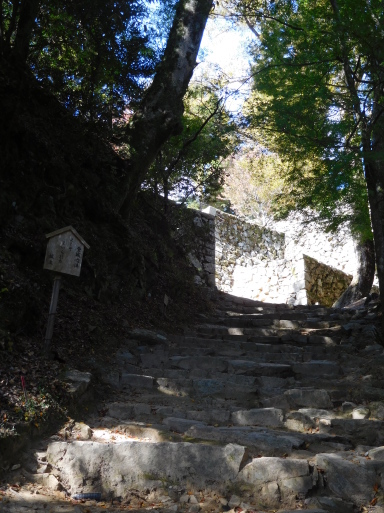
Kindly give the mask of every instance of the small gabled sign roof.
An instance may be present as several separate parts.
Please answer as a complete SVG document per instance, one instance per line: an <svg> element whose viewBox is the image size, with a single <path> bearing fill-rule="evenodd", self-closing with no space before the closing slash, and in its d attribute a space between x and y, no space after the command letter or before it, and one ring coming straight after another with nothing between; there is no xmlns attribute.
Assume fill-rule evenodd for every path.
<svg viewBox="0 0 384 513"><path fill-rule="evenodd" d="M67 226L67 227L62 228L48 234L46 234L46 238L51 238L57 235L59 235L68 231L71 231L76 238L88 249L91 248L75 229L71 226Z"/></svg>

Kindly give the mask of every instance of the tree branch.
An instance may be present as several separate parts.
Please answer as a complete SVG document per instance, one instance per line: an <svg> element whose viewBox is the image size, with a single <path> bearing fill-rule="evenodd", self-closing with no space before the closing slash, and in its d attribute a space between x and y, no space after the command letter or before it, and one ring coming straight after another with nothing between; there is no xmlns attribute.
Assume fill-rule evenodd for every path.
<svg viewBox="0 0 384 513"><path fill-rule="evenodd" d="M183 108L183 99L196 64L196 59L208 16L212 6L212 0L179 0L176 6L176 12L163 57L154 78L130 124L127 128L127 133L132 151L132 155L127 164L128 169L124 186L125 190L119 211L124 217L128 216L131 210L131 205L147 173L150 166L163 144L173 135L180 133Z"/></svg>
<svg viewBox="0 0 384 513"><path fill-rule="evenodd" d="M214 111L208 116L199 128L190 138L185 141L181 149L179 150L178 154L172 161L168 167L168 174L167 172L168 177L171 175L174 169L183 156L185 155L187 151L189 146L196 140L202 131L209 122L217 113L222 105L222 101L223 100L219 99L216 104Z"/></svg>
<svg viewBox="0 0 384 513"><path fill-rule="evenodd" d="M329 0L336 19L340 36L340 42L342 53L342 58L343 66L347 84L349 88L350 93L352 97L353 105L355 112L361 119L365 119L365 116L361 109L360 102L354 79L353 72L350 65L348 57L348 53L347 49L340 16L340 12L337 0Z"/></svg>

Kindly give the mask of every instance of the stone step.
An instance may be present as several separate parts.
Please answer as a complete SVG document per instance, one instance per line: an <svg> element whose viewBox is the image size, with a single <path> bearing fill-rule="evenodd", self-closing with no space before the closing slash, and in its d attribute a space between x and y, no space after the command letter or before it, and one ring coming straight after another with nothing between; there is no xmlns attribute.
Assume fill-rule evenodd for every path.
<svg viewBox="0 0 384 513"><path fill-rule="evenodd" d="M143 440L160 441L166 441L168 436L165 429L189 439L200 440L210 440L225 444L230 443L239 443L253 449L264 455L291 455L293 451L302 450L311 447L310 451L323 451L333 450L338 451L344 451L352 448L349 437L340 436L318 433L315 422L310 423L303 429L300 424L299 428L293 423L300 419L300 412L292 412L285 414L275 410L239 410L230 412L223 409L214 410L210 413L200 410L179 411L173 407L152 407L153 414L151 427L143 427L144 423L129 422L129 416L125 416L126 424L120 424L116 430L116 418L107 417L103 418L103 426L111 426L110 436L114 439L122 439L113 435L117 432L125 433L130 437L136 436ZM97 441L100 437L100 430L106 427L95 429L93 440ZM115 404L110 404L111 413L119 414L113 408ZM167 412L175 413L170 417L165 416ZM162 420L163 426L155 424ZM119 409L123 409L124 405L118 404ZM133 405L126 405L126 411ZM181 437L173 441L183 441ZM232 426L230 422L237 422ZM308 457L312 457L309 451Z"/></svg>
<svg viewBox="0 0 384 513"><path fill-rule="evenodd" d="M187 405L181 405L182 409L171 406L163 406L154 404L130 402L121 402L107 403L104 408L108 417L120 420L122 422L142 420L155 424L168 417L180 419L180 422L184 420L189 422L188 428L196 422L201 422L207 424L217 425L222 424L229 424L231 417L231 409L219 408L207 410L201 408L205 405L201 405L199 409L185 409ZM193 405L189 405L189 408L193 407L198 408L198 404Z"/></svg>
<svg viewBox="0 0 384 513"><path fill-rule="evenodd" d="M230 444L223 446L200 444L162 442L158 443L134 441L115 443L104 443L75 441L69 444L61 441L48 445L47 462L56 468L60 468L59 479L69 494L99 492L101 486L103 491L108 492L114 497L127 496L131 489L156 488L168 488L170 483L185 487L193 488L222 490L237 479L246 449L240 445Z"/></svg>
<svg viewBox="0 0 384 513"><path fill-rule="evenodd" d="M140 389L144 388L147 389L151 389L155 387L155 381L153 376L147 376L139 374L122 373L120 379L120 387L125 388L127 387Z"/></svg>
<svg viewBox="0 0 384 513"><path fill-rule="evenodd" d="M282 428L284 425L284 411L276 408L258 408L256 409L233 411L230 418L233 424L239 426L261 426L273 428Z"/></svg>
<svg viewBox="0 0 384 513"><path fill-rule="evenodd" d="M340 374L340 365L336 362L321 360L298 362L294 355L290 355L275 353L259 355L255 353L252 358L244 359L240 358L232 359L205 356L199 357L177 356L171 358L166 362L155 368L140 368L142 374L121 373L119 383L121 388L148 389L164 385L157 380L164 378L167 384L165 386L175 393L179 392L182 396L195 388L194 379L201 378L205 381L208 387L212 386L223 391L228 388L218 384L219 381L228 381L233 383L236 378L238 384L240 379L244 380L240 386L250 387L247 393L254 393L254 384L246 380L257 377L285 378L293 376L300 379L301 385L309 386L314 383L317 387L324 382L328 387L338 385L337 379ZM271 401L277 400L280 405L280 397L271 397ZM282 361L287 362L288 358L295 360L291 363L278 363ZM276 405L268 402L268 407ZM345 395L344 400L349 399ZM272 393L267 393L268 397Z"/></svg>
<svg viewBox="0 0 384 513"><path fill-rule="evenodd" d="M222 321L232 318L243 320L267 319L280 320L298 320L305 321L309 318L313 318L313 314L309 312L308 313L297 311L275 312L277 311L258 311L251 313L244 313L240 314L236 312L226 311L228 312L222 312L218 311L218 314L211 318L216 320L219 319ZM330 318L331 321L336 319Z"/></svg>
<svg viewBox="0 0 384 513"><path fill-rule="evenodd" d="M384 442L384 422L379 420L359 419L345 419L336 418L332 419L320 419L319 424L319 429L321 433L327 433L337 435L348 436L353 441L354 445L362 444L368 446L381 446Z"/></svg>
<svg viewBox="0 0 384 513"><path fill-rule="evenodd" d="M384 461L379 462L370 460L356 452L343 453L332 454L317 454L315 461L315 465L321 473L322 481L327 483L327 487L334 497L348 502L352 502L359 507L370 503L376 495L377 484L381 482L381 476L384 469ZM376 511L373 506L372 511Z"/></svg>
<svg viewBox="0 0 384 513"><path fill-rule="evenodd" d="M341 373L341 369L339 364L335 362L327 360L314 360L306 362L300 363L296 363L292 365L292 370L296 376L309 376L312 378L317 376L321 377L328 376L332 378L338 377Z"/></svg>
<svg viewBox="0 0 384 513"><path fill-rule="evenodd" d="M330 320L322 320L318 318L306 318L306 316L302 314L302 319L280 319L273 316L269 317L262 316L258 317L253 316L229 317L222 320L218 325L222 324L229 327L243 327L247 328L272 327L279 329L297 329L301 328L312 329L326 329L338 326L338 322Z"/></svg>
<svg viewBox="0 0 384 513"><path fill-rule="evenodd" d="M254 392L255 383L257 378L255 376L239 374L231 374L219 372L214 372L207 369L202 369L196 368L188 372L181 369L158 369L153 368L151 369L145 369L142 371L149 374L157 380L163 378L178 381L180 385L183 383L190 387L190 381L196 379L206 379L215 381L219 380L225 382L237 384L243 386L245 392ZM249 386L250 390L246 390Z"/></svg>
<svg viewBox="0 0 384 513"><path fill-rule="evenodd" d="M132 490L159 489L166 495L172 497L175 491L186 489L190 495L202 489L209 498L208 490L227 497L226 506L236 508L248 503L248 510L260 511L260 504L268 504L268 508L282 512L302 511L303 506L314 512L325 511L352 513L351 498L358 507L370 503L375 493L375 485L380 482L382 467L379 461L368 461L352 452L331 454L324 452L313 458L304 446L308 445L309 435L291 436L281 432L273 434L266 430L252 433L247 433L247 428L232 428L232 437L248 438L250 451L245 446L233 443L223 445L196 443L197 436L194 443L181 442L152 442L133 439L120 442L111 440L107 443L74 441L70 444L63 442L51 443L48 448L47 461L55 470L57 483L73 497L78 493L101 493L109 499L127 497ZM269 451L273 443L281 456L263 456L263 442ZM312 436L327 448L332 442L322 434ZM281 505L296 504L299 496L301 501L301 510L283 509ZM189 429L200 434L205 428L197 425ZM65 504L65 511L82 508L72 504ZM244 498L234 496L232 489L238 490ZM302 456L300 457L287 457L288 452ZM84 504L85 509L93 508L93 504ZM179 495L179 509L184 504ZM354 480L358 484L352 492Z"/></svg>
<svg viewBox="0 0 384 513"><path fill-rule="evenodd" d="M293 316L302 314L314 317L318 317L334 315L338 316L342 315L342 318L348 318L354 315L355 311L343 311L331 308L324 307L320 305L312 305L308 306L304 305L299 305L295 306L278 304L265 303L261 302L252 306L237 305L237 304L229 302L215 302L216 310L219 317L223 314L235 315L264 314L262 313L273 314L277 317L286 316Z"/></svg>
<svg viewBox="0 0 384 513"><path fill-rule="evenodd" d="M252 362L287 363L298 362L302 362L304 355L309 359L312 353L301 353L297 352L293 353L286 352L282 353L278 352L254 352L226 350L216 351L214 355L203 355L189 356L191 352L191 348L186 348L182 352L186 354L172 356L164 363L160 361L151 363L157 364L157 367L164 366L171 368L179 368L187 370L191 370L195 368L205 369L222 372L228 372L228 362L236 359L241 360L246 360ZM174 351L177 353L182 351Z"/></svg>
<svg viewBox="0 0 384 513"><path fill-rule="evenodd" d="M326 451L330 450L337 451L351 450L352 446L348 438L317 433L306 433L292 432L276 429L271 429L267 427L243 426L222 427L208 426L202 423L196 423L187 428L187 423L177 422L177 419L171 420L169 418L166 425L171 426L181 434L186 437L197 440L210 440L222 443L239 443L253 450L251 453L260 456L283 456L292 455L297 451L308 451L305 455L309 458L313 456L313 452Z"/></svg>
<svg viewBox="0 0 384 513"><path fill-rule="evenodd" d="M184 342L192 346L196 345L206 347L217 346L221 347L225 344L230 344L230 347L237 347L237 343L238 344L245 342L274 345L281 344L281 338L276 335L268 336L258 336L254 337L237 335L228 335L223 338L205 338L201 336L194 335L192 336L187 336L184 338Z"/></svg>
<svg viewBox="0 0 384 513"><path fill-rule="evenodd" d="M232 374L240 374L250 376L263 376L280 377L285 378L293 375L293 369L292 365L287 364L273 363L262 363L254 362L247 360L232 360L228 362L228 372Z"/></svg>
<svg viewBox="0 0 384 513"><path fill-rule="evenodd" d="M219 325L210 325L197 325L194 330L186 330L185 335L188 336L196 336L197 333L199 337L216 338L228 338L228 336L260 337L271 336L280 336L279 329L271 327L259 328L226 327ZM282 334L289 333L289 330L285 330Z"/></svg>
<svg viewBox="0 0 384 513"><path fill-rule="evenodd" d="M199 325L194 329L185 329L185 336L188 338L193 337L213 339L239 340L247 341L261 339L267 337L274 337L281 338L282 342L294 340L298 339L302 343L306 344L311 337L325 337L322 343L338 344L342 337L342 333L338 327L332 328L314 328L310 330L307 328L303 328L296 330L287 328L265 327L256 327L252 328L242 327L226 327L218 325Z"/></svg>
<svg viewBox="0 0 384 513"><path fill-rule="evenodd" d="M248 354L257 353L281 353L302 354L307 361L310 355L314 358L319 355L326 355L331 359L335 359L339 353L343 354L347 350L346 346L341 346L335 343L331 343L330 337L310 337L300 336L299 343L295 342L294 337L282 343L280 337L266 337L252 341L238 340L240 341L210 339L187 337L181 344L170 349L170 354L176 354L179 348L183 348L183 353L195 349L202 348L208 352L205 354L210 354L211 348L216 354L221 350L236 351L240 350L244 351Z"/></svg>
<svg viewBox="0 0 384 513"><path fill-rule="evenodd" d="M175 395L181 397L206 398L236 399L241 404L247 404L256 400L257 396L257 389L256 385L250 385L228 379L228 375L224 375L224 378L212 378L198 377L191 379L182 379L161 377L156 380L159 391L165 394ZM253 378L250 376L242 376L242 378Z"/></svg>
<svg viewBox="0 0 384 513"><path fill-rule="evenodd" d="M352 400L348 393L345 390L345 385L341 384L337 381L322 381L311 383L304 383L295 381L294 384L289 386L288 390L283 388L277 389L259 388L258 393L259 401L263 407L270 407L281 408L285 410L297 409L301 406L305 406L315 408L324 408L337 407L344 402Z"/></svg>
<svg viewBox="0 0 384 513"><path fill-rule="evenodd" d="M279 510L279 513L299 513L303 511L304 510L292 509L285 509L283 510ZM331 510L327 509L328 510L316 508L311 508L311 513L327 513ZM347 513L346 511L343 513ZM335 511L337 510L332 510Z"/></svg>
<svg viewBox="0 0 384 513"><path fill-rule="evenodd" d="M93 436L85 429L85 440L70 436L67 441L49 445L42 483L50 479L73 495L77 493L100 492L125 497L132 488L164 490L165 495L172 494L173 487L190 493L208 488L224 497L223 510L273 511L291 513L305 509L315 512L352 513L362 506L367 507L377 495L375 486L382 483L384 472L384 443L384 381L378 372L371 372L382 358L380 346L361 351L351 335L352 327L364 325L351 313L320 307L297 307L269 304L234 297L229 300L218 300L215 315L200 316L200 324L185 330L184 335L154 336L145 330L138 330L116 354L116 371L108 371L109 383L115 385L115 396L103 406L103 417L94 417ZM180 500L179 511L198 513L187 504ZM374 402L366 408L346 402L353 400L363 405L366 399ZM202 513L210 511L208 503L199 505ZM48 475L49 463L55 471ZM241 495L236 497L230 489Z"/></svg>
<svg viewBox="0 0 384 513"><path fill-rule="evenodd" d="M246 298L234 296L226 294L224 298L219 296L215 298L215 303L218 305L223 305L226 307L237 308L241 307L264 308L277 309L288 309L292 308L288 305L263 302L258 300L254 300Z"/></svg>
<svg viewBox="0 0 384 513"><path fill-rule="evenodd" d="M245 357L252 361L263 361L280 363L299 362L306 362L312 360L318 360L325 356L331 361L337 361L340 357L340 352L339 348L331 348L332 350L328 351L322 346L315 346L307 348L294 346L258 344L250 343L240 343L234 347L220 344L214 349L196 347L194 348L184 346L172 348L169 352L171 356L190 356L192 352L196 356L201 357L206 356L223 358L228 357L232 359ZM163 366L167 363L160 359L154 362L158 367Z"/></svg>
<svg viewBox="0 0 384 513"><path fill-rule="evenodd" d="M286 411L293 410L303 407L308 407L324 409L334 408L331 397L327 390L310 388L293 388L293 387L288 390L283 391L280 395L273 396L267 399L263 399L262 402L265 407L272 407L281 408Z"/></svg>

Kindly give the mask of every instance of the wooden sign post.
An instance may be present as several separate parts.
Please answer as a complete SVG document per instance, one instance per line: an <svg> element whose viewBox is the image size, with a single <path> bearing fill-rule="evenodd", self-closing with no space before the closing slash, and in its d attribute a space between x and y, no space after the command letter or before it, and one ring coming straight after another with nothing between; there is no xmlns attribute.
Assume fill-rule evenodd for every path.
<svg viewBox="0 0 384 513"><path fill-rule="evenodd" d="M58 273L71 275L76 276L80 275L82 260L85 246L88 250L90 247L71 225L69 226L45 235L48 241L44 264L44 268ZM57 274L54 279L54 283L51 300L46 333L44 344L44 354L48 356L52 337L57 306L61 281L61 275Z"/></svg>
<svg viewBox="0 0 384 513"><path fill-rule="evenodd" d="M170 298L169 298L165 293L164 298L163 314L166 318L166 310L169 303Z"/></svg>

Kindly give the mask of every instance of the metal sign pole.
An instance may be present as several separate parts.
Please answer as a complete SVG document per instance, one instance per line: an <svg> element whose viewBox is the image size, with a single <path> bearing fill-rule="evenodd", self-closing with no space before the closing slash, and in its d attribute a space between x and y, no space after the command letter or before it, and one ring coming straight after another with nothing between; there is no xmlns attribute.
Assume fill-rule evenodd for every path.
<svg viewBox="0 0 384 513"><path fill-rule="evenodd" d="M52 294L49 313L46 333L44 345L44 352L45 356L48 356L49 352L50 345L52 337L57 307L60 288L61 282L61 275L56 275L54 279L53 289Z"/></svg>

